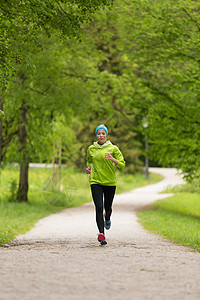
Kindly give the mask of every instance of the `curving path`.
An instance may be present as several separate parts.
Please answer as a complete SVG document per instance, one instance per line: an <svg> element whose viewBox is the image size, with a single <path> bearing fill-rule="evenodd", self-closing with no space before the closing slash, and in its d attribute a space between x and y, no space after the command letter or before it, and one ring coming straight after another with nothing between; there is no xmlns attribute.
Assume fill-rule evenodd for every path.
<svg viewBox="0 0 200 300"><path fill-rule="evenodd" d="M178 246L154 234L149 233L140 226L135 215L136 210L156 200L165 198L170 195L158 193L169 185L174 185L180 183L181 179L176 173L176 169L163 169L155 168L150 170L161 174L166 178L159 183L141 188L116 196L113 210L111 230L107 232L108 245L103 247L99 246L96 237L97 232L94 215L94 208L92 202L78 208L68 209L40 220L33 229L24 235L18 237L16 241L7 248L0 248L0 300L28 299L26 300L45 299L89 300L102 299L107 300L154 299L187 300L200 299L200 254L185 247Z"/></svg>

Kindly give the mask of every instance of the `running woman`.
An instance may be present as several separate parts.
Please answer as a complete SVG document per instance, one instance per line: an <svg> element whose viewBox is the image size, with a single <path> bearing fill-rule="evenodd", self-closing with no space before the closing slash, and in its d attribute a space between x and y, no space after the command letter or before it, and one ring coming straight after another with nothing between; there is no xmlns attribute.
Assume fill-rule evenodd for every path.
<svg viewBox="0 0 200 300"><path fill-rule="evenodd" d="M115 168L122 170L125 166L125 162L123 156L121 152L117 146L112 144L109 140L107 141L108 130L105 125L101 124L96 128L95 133L98 140L91 145L90 145L87 151L87 162L86 173L90 175L90 182L92 195L96 211L96 219L97 225L99 232L98 236L98 240L102 245L107 244L104 231L104 226L108 231L111 226L111 221L110 219L112 211L112 207L113 199L115 194L116 186L116 181ZM103 214L105 209L105 215Z"/></svg>

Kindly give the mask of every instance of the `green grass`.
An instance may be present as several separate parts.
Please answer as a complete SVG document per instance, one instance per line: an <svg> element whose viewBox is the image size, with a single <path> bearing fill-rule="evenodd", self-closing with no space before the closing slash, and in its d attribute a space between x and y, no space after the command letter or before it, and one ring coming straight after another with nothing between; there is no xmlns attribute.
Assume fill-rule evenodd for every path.
<svg viewBox="0 0 200 300"><path fill-rule="evenodd" d="M137 175L124 174L119 172L118 174L117 172L117 192L118 194L135 189L136 188L144 186L158 182L162 180L163 178L161 175L153 173L150 173L149 179L147 181L145 178L144 174L135 174Z"/></svg>
<svg viewBox="0 0 200 300"><path fill-rule="evenodd" d="M147 209L144 210L137 213L140 223L148 230L154 233L159 234L172 241L176 243L184 246L188 246L193 248L200 252L200 194L198 193L179 192L173 196L156 202Z"/></svg>
<svg viewBox="0 0 200 300"><path fill-rule="evenodd" d="M175 193L183 192L192 193L199 193L200 195L200 181L199 181L200 179L194 179L192 182L192 183L183 184L172 187L167 188L164 192Z"/></svg>
<svg viewBox="0 0 200 300"><path fill-rule="evenodd" d="M57 190L56 192L52 192L52 185L49 184L45 192L42 191L51 175L52 170L45 168L31 168L29 174L29 203L19 203L13 202L18 182L19 171L17 167L11 167L4 168L0 175L0 245L13 240L18 234L22 234L31 229L38 220L53 213L57 212L65 208L73 207L81 205L92 200L89 186L88 177L85 173L78 172L71 168L65 169L62 170L62 183L65 193L61 193ZM117 193L131 190L137 187L157 182L163 178L159 175L151 174L148 182L143 174L129 175L121 173L117 173L118 184L117 187Z"/></svg>
<svg viewBox="0 0 200 300"><path fill-rule="evenodd" d="M18 234L22 234L31 229L36 221L48 215L57 211L54 207L49 206L42 203L39 206L38 203L30 203L32 204L24 203L11 203L2 201L0 207L0 245L14 239Z"/></svg>

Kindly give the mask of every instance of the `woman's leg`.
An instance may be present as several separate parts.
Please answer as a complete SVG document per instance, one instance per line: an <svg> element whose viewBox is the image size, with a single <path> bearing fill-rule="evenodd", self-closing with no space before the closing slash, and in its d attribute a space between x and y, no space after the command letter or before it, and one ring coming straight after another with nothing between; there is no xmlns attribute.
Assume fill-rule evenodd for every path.
<svg viewBox="0 0 200 300"><path fill-rule="evenodd" d="M97 226L99 230L100 233L104 233L104 227L103 210L103 189L101 185L96 184L92 184L91 186L91 190L93 199L95 205L96 213L96 218Z"/></svg>
<svg viewBox="0 0 200 300"><path fill-rule="evenodd" d="M106 220L110 220L110 217L112 213L112 205L116 189L116 186L103 186L104 198L105 217Z"/></svg>

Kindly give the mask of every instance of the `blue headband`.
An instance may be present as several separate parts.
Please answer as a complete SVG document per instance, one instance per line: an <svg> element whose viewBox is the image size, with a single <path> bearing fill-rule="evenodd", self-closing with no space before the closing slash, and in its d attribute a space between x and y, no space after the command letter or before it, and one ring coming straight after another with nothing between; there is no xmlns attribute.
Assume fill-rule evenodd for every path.
<svg viewBox="0 0 200 300"><path fill-rule="evenodd" d="M100 125L96 128L95 132L96 136L99 129L103 129L106 133L108 136L108 130L106 126L102 124Z"/></svg>

